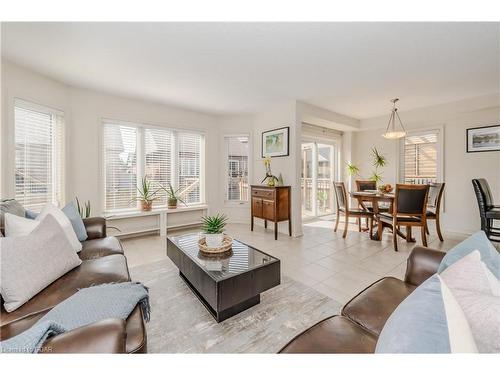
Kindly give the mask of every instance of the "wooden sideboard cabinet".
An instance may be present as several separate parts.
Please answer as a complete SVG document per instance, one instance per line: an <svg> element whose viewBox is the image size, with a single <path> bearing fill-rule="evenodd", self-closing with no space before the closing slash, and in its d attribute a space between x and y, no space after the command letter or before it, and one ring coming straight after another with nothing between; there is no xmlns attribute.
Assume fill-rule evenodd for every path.
<svg viewBox="0 0 500 375"><path fill-rule="evenodd" d="M251 185L251 229L253 232L254 226L254 218L258 218L263 219L265 228L267 228L267 222L269 221L274 222L274 227L275 241L278 237L278 222L284 221L288 221L289 233L290 237L292 235L291 222L291 190L290 186L282 186L270 187L263 185Z"/></svg>

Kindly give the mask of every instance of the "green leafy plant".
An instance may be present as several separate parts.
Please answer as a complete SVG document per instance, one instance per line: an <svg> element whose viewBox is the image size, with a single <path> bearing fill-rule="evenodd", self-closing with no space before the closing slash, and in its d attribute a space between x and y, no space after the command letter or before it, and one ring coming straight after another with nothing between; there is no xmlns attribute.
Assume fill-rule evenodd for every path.
<svg viewBox="0 0 500 375"><path fill-rule="evenodd" d="M375 146L372 150L373 164L376 168L383 167L387 164L387 160L385 156L379 153L379 152Z"/></svg>
<svg viewBox="0 0 500 375"><path fill-rule="evenodd" d="M203 232L207 234L218 234L222 233L228 219L226 215L222 214L217 214L213 216L206 216L202 217L202 223L203 221L202 228Z"/></svg>
<svg viewBox="0 0 500 375"><path fill-rule="evenodd" d="M378 183L383 181L381 172L379 172L379 168L381 168L387 165L387 160L385 156L383 155L374 147L372 150L372 162L375 169L369 179L372 181L375 181L378 185Z"/></svg>
<svg viewBox="0 0 500 375"><path fill-rule="evenodd" d="M384 167L388 164L386 156L382 154L378 151L375 146L371 151L372 164L375 168L369 178L369 180L374 181L378 184L378 183L383 181L382 174L378 169ZM348 176L360 176L360 168L350 162L346 163Z"/></svg>
<svg viewBox="0 0 500 375"><path fill-rule="evenodd" d="M78 197L75 197L77 208L79 214L81 218L89 218L91 215L91 205L90 200L84 202L83 206L81 205L79 200Z"/></svg>
<svg viewBox="0 0 500 375"><path fill-rule="evenodd" d="M187 204L181 199L181 195L179 194L180 188L176 190L175 191L171 183L169 183L167 188L163 188L165 187L161 188L166 192L168 200L175 201L179 201L185 205L187 206Z"/></svg>
<svg viewBox="0 0 500 375"><path fill-rule="evenodd" d="M360 171L359 167L349 162L347 162L346 165L348 174L351 176L358 176Z"/></svg>
<svg viewBox="0 0 500 375"><path fill-rule="evenodd" d="M371 176L369 178L370 181L373 181L377 183L377 184L381 182L382 182L382 176L381 174L376 172L377 171L373 171Z"/></svg>
<svg viewBox="0 0 500 375"><path fill-rule="evenodd" d="M141 180L141 186L136 188L139 194L139 196L132 200L137 200L145 202L152 202L157 199L159 199L160 198L156 195L160 189L154 190L152 186L152 182L146 177L148 176L144 176Z"/></svg>

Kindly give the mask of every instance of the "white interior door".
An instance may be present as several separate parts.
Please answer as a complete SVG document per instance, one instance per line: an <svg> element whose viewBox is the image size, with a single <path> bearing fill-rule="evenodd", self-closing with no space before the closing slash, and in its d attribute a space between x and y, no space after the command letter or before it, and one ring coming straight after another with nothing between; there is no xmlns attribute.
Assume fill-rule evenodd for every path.
<svg viewBox="0 0 500 375"><path fill-rule="evenodd" d="M312 217L326 215L330 214L334 212L334 199L333 182L336 175L335 164L336 166L336 155L337 149L335 143L302 142L302 175L301 181L302 203L302 212L304 217Z"/></svg>

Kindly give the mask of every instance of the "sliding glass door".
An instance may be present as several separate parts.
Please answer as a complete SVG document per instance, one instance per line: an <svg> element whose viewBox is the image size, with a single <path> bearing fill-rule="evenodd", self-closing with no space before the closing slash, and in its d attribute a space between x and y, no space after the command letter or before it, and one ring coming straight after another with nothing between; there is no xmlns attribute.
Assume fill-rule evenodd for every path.
<svg viewBox="0 0 500 375"><path fill-rule="evenodd" d="M302 142L302 174L301 178L302 198L302 210L303 216L310 217L332 214L334 211L334 198L333 183L336 172L335 166L336 160L336 147L335 143Z"/></svg>

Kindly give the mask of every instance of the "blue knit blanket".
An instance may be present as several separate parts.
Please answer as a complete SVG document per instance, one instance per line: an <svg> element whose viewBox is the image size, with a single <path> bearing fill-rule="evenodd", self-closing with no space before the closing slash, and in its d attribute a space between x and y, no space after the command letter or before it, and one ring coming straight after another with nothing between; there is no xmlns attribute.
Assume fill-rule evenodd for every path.
<svg viewBox="0 0 500 375"><path fill-rule="evenodd" d="M114 284L105 284L82 289L53 308L29 329L20 334L0 343L0 353L36 353L42 348L43 344L48 338L102 320L111 318L126 319L139 303L146 321L149 321L150 313L149 297L147 288L140 283L127 282Z"/></svg>

